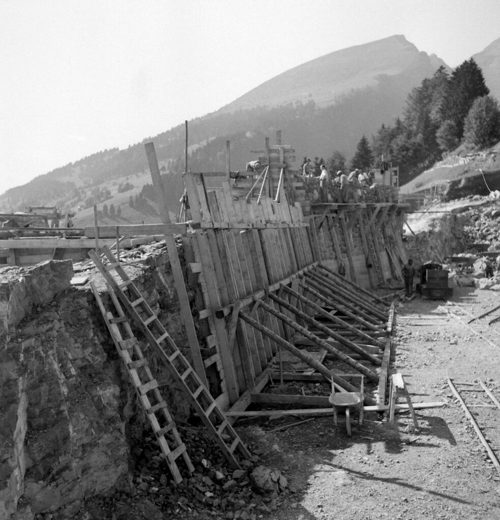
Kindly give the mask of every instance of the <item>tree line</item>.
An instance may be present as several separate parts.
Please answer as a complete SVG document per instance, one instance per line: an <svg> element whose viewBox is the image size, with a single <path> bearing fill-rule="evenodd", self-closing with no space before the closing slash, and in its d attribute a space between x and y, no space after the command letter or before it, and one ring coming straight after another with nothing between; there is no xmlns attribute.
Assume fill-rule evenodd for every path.
<svg viewBox="0 0 500 520"><path fill-rule="evenodd" d="M365 135L361 137L351 162L351 167L363 169L382 168L389 162L399 167L402 182L406 182L429 167L446 153L451 151L462 145L464 150L483 149L500 140L500 111L497 100L490 96L481 69L471 57L451 72L441 66L431 78L424 79L419 86L414 88L408 96L403 114L395 120L393 125L382 124L371 140L371 145ZM346 163L344 156L336 150L329 160L330 170L343 169Z"/></svg>

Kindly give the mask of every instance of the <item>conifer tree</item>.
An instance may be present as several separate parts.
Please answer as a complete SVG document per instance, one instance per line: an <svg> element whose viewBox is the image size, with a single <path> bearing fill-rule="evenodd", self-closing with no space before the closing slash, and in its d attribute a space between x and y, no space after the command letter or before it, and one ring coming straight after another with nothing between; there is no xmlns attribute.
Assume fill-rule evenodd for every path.
<svg viewBox="0 0 500 520"><path fill-rule="evenodd" d="M450 79L448 88L443 106L442 121L451 120L455 125L457 129L457 136L460 140L463 135L464 125L464 121L475 99L489 94L489 90L486 86L482 72L472 57L470 60L465 61L458 67L453 72Z"/></svg>
<svg viewBox="0 0 500 520"><path fill-rule="evenodd" d="M358 143L356 151L351 163L352 168L358 168L364 170L369 169L373 161L373 154L367 139L364 134Z"/></svg>

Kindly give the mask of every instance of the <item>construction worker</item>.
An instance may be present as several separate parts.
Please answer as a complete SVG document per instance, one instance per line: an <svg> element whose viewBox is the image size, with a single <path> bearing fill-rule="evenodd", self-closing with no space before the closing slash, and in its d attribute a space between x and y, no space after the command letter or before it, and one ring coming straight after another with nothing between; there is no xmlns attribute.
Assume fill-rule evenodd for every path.
<svg viewBox="0 0 500 520"><path fill-rule="evenodd" d="M413 292L413 281L415 274L415 269L413 266L413 260L409 259L407 263L403 266L402 271L402 275L404 280L405 286L405 293L406 297L412 296Z"/></svg>
<svg viewBox="0 0 500 520"><path fill-rule="evenodd" d="M305 160L302 165L302 173L303 177L310 177L312 174L312 170L311 159L307 158L304 158Z"/></svg>
<svg viewBox="0 0 500 520"><path fill-rule="evenodd" d="M249 162L248 162L246 166L246 171L249 172L258 172L261 166L261 164L259 160L254 160Z"/></svg>
<svg viewBox="0 0 500 520"><path fill-rule="evenodd" d="M325 165L323 163L321 166L321 172L319 178L319 193L321 202L328 202L328 188L330 177L330 175Z"/></svg>

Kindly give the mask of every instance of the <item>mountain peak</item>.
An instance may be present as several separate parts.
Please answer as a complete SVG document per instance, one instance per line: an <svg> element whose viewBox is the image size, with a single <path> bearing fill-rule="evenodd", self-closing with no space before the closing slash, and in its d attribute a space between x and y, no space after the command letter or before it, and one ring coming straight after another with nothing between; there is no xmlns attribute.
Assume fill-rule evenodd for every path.
<svg viewBox="0 0 500 520"><path fill-rule="evenodd" d="M444 65L443 61L429 56L424 52L419 51L416 46L407 40L404 35L396 34L385 38L335 51L295 67L258 86L222 109L221 112L231 112L263 106L271 107L298 102L306 103L312 100L319 106L333 105L343 96L359 89L376 86L383 77L397 76L412 68L424 69L426 65L430 76L439 65Z"/></svg>

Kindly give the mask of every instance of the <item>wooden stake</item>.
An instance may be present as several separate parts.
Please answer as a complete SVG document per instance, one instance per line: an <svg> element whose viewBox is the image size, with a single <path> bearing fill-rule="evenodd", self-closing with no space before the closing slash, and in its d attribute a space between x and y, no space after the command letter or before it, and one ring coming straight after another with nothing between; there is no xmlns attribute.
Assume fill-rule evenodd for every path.
<svg viewBox="0 0 500 520"><path fill-rule="evenodd" d="M95 239L95 248L97 252L99 249L99 237L98 218L97 205L94 204L93 208L94 218Z"/></svg>
<svg viewBox="0 0 500 520"><path fill-rule="evenodd" d="M169 259L174 278L174 282L181 309L181 320L185 328L190 348L193 364L196 372L202 381L204 385L208 386L202 357L194 323L181 265L174 237L170 230L169 225L171 224L166 203L166 198L153 142L149 142L145 144L146 153L154 188L159 197L160 202L159 207L163 222L166 224L165 240ZM186 136L187 134L187 120L186 122Z"/></svg>
<svg viewBox="0 0 500 520"><path fill-rule="evenodd" d="M185 172L187 175L188 171L188 122L189 121L185 120Z"/></svg>
<svg viewBox="0 0 500 520"><path fill-rule="evenodd" d="M230 176L230 141L228 140L226 140L226 169L227 179L229 182Z"/></svg>

